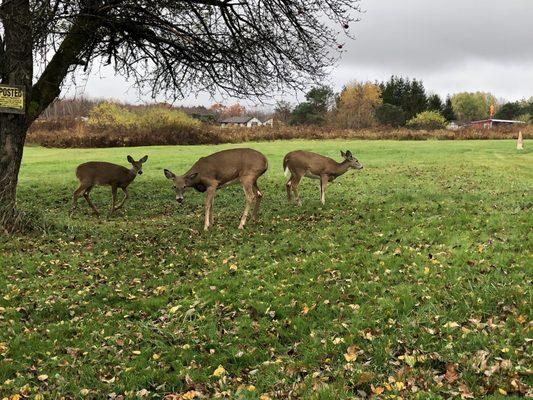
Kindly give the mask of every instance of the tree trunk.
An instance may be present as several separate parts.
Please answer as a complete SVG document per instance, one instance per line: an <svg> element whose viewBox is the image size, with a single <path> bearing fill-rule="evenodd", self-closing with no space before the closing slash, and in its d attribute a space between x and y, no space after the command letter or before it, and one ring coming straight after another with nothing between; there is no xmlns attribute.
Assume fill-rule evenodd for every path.
<svg viewBox="0 0 533 400"><path fill-rule="evenodd" d="M23 148L27 129L25 121L25 116L21 115L4 114L0 114L0 223L3 229L9 232L13 230L16 224L16 191L18 179L18 175L22 158Z"/></svg>
<svg viewBox="0 0 533 400"><path fill-rule="evenodd" d="M5 35L3 52L4 57L0 79L3 84L24 86L26 93L26 114L20 114L0 113L0 226L7 231L13 231L16 221L16 190L26 133L29 126L28 119L28 100L31 95L31 88L33 72L32 35L31 18L29 0L11 0L3 3L0 16L4 29Z"/></svg>

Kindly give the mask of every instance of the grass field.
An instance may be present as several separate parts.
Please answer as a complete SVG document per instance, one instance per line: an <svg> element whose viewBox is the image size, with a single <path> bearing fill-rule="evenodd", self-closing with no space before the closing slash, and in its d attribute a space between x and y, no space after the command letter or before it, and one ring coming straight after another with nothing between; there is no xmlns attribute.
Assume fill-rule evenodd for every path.
<svg viewBox="0 0 533 400"><path fill-rule="evenodd" d="M163 177L163 167L182 173L200 156L235 145L62 150L27 147L20 179L19 205L44 232L15 237L0 236L0 398L19 394L32 398L164 398L318 399L377 398L497 398L532 395L532 259L533 151L517 152L513 141L415 142L335 141L248 143L269 158L270 170L258 181L265 195L259 221L242 231L236 229L245 199L237 185L219 191L215 200L215 228L203 233L203 194L188 191L183 205L176 204L170 183ZM125 209L112 217L93 218L82 198L79 212L72 220L68 216L71 194L76 187L74 169L78 163L96 159L126 164L127 153L136 158L149 154L144 173L133 182ZM326 206L320 206L317 181L305 180L301 184L302 207L287 205L281 163L285 152L304 148L339 159L339 149L350 149L366 167L361 171L351 171L328 187ZM109 188L94 189L92 199L103 212L110 209Z"/></svg>

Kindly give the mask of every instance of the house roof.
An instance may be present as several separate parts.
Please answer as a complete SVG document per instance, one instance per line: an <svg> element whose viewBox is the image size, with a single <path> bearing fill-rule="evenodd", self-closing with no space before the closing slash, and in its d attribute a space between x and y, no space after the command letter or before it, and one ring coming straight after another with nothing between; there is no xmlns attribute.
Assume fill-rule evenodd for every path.
<svg viewBox="0 0 533 400"><path fill-rule="evenodd" d="M220 120L221 123L239 123L244 124L248 122L255 117L247 116L237 116L235 117L231 117Z"/></svg>
<svg viewBox="0 0 533 400"><path fill-rule="evenodd" d="M513 120L494 119L483 119L485 120L470 121L469 124L483 123L490 122L506 123L510 123L517 124L515 123L521 124L525 123L523 121Z"/></svg>

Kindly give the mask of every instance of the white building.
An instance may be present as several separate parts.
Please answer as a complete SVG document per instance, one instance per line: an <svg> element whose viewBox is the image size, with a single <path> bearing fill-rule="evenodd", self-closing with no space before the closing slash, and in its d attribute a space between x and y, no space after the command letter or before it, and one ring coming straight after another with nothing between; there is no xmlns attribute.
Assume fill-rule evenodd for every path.
<svg viewBox="0 0 533 400"><path fill-rule="evenodd" d="M219 121L221 126L223 127L230 126L253 127L258 126L262 126L263 124L258 118L254 117L247 116L245 117L230 117Z"/></svg>
<svg viewBox="0 0 533 400"><path fill-rule="evenodd" d="M274 119L272 118L267 118L262 121L262 125L265 126L273 127L274 125Z"/></svg>

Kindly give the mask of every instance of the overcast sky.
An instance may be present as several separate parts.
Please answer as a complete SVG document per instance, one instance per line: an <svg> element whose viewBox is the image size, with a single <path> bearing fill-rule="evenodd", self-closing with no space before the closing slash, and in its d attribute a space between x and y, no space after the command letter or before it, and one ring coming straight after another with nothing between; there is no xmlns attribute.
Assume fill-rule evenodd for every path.
<svg viewBox="0 0 533 400"><path fill-rule="evenodd" d="M332 70L328 83L338 90L347 82L354 80L386 80L393 74L414 78L422 79L427 90L442 95L462 91L491 91L498 98L516 100L533 96L533 0L361 0L360 5L365 12L360 15L361 20L350 29L357 39L347 41L344 54L338 66ZM103 97L136 102L150 102L150 97L139 97L136 89L122 78L114 75L111 69L103 69L92 73L86 81L78 79L79 87L68 90L67 96L83 93L92 97ZM201 95L197 98L191 97L176 103L185 105L198 104L210 105L213 101L209 95ZM285 95L292 103L302 99L302 95Z"/></svg>

